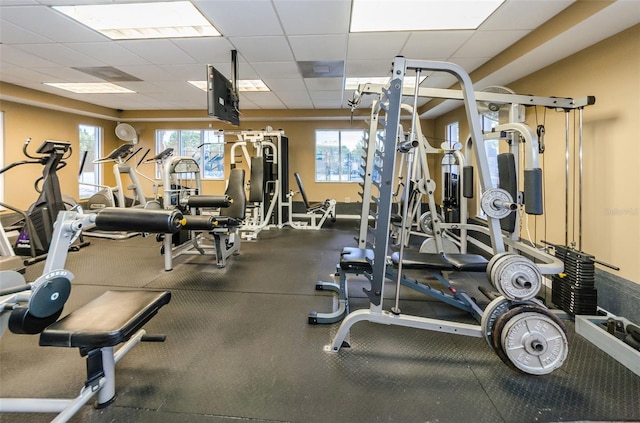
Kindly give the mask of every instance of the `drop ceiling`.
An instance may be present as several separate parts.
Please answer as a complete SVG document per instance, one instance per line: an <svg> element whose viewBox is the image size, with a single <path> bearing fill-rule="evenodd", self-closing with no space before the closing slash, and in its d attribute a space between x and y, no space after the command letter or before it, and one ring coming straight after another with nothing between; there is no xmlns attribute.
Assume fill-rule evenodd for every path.
<svg viewBox="0 0 640 423"><path fill-rule="evenodd" d="M230 50L239 51L239 79L262 79L272 91L266 92L241 93L240 109L345 109L354 91L343 89L345 77L388 76L394 55L402 55L410 59L443 60L455 62L471 73L566 9L576 6L574 0L507 0L476 30L421 32L349 33L351 0L191 0L221 33L223 37L113 41L59 13L49 6L81 3L67 0L0 0L0 81L113 109L132 110L206 110L206 94L186 81L205 80L205 64L211 63L226 76L231 77ZM505 85L640 22L640 1L618 0L573 25L474 82L477 88L490 85ZM98 76L82 69L112 67L139 80L118 83L136 93L89 95L74 94L42 84L70 82L103 82ZM304 76L297 62L343 62L343 75L324 78ZM451 76L431 75L421 84L428 87L447 88L455 82ZM388 7L405 7L411 14L411 1L395 0ZM98 0L94 3L125 3L121 0ZM445 112L442 105L430 115Z"/></svg>

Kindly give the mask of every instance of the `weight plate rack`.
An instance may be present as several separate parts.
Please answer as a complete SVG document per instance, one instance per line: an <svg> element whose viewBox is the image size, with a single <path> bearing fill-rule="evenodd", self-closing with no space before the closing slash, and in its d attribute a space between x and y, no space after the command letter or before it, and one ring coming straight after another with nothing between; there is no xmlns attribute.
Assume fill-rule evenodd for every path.
<svg viewBox="0 0 640 423"><path fill-rule="evenodd" d="M597 291L595 288L595 257L567 247L561 246L555 246L555 256L563 260L564 266L564 272L559 275L554 275L552 279L552 302L558 307L570 315L595 315L597 310Z"/></svg>

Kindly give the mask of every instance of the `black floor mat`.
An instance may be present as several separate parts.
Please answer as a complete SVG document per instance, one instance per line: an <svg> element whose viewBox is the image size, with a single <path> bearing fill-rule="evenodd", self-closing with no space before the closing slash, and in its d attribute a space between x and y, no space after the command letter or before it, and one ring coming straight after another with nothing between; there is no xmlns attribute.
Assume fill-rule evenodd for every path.
<svg viewBox="0 0 640 423"><path fill-rule="evenodd" d="M308 326L307 315L311 310L328 311L332 303L331 293L315 291L315 280L331 280L342 246L354 246L352 222L317 231L287 229L263 231L257 241L243 242L239 255L230 258L227 267L219 270L211 256L185 256L175 259L173 271L165 273L159 244L152 238L133 238L125 241L91 240L93 245L69 256L67 266L75 275L71 297L65 308L65 313L86 303L108 289L171 289L174 298L146 326L147 332L167 334L166 343L144 343L134 348L116 367L117 401L102 411L85 405L71 422L182 422L211 423L238 421L301 422L538 422L590 420L640 421L640 378L574 333L573 325L569 323L570 353L563 367L548 376L530 376L514 372L502 363L483 339L370 323L354 324L350 335L351 347L334 354L325 351L339 325ZM5 397L72 397L77 395L85 379L85 362L74 349L39 347L37 337L5 333L0 342L0 396ZM403 288L400 306L403 313L473 323L472 319L461 311ZM362 277L350 276L351 310L369 307L361 289L368 284ZM481 282L479 275L453 274L455 287L471 291ZM0 415L0 422L38 422L52 420L53 415ZM41 263L28 268L27 278L38 276ZM392 281L385 287L387 299L392 299L396 285ZM425 276L424 280L437 287L437 282ZM385 300L385 309L393 304Z"/></svg>

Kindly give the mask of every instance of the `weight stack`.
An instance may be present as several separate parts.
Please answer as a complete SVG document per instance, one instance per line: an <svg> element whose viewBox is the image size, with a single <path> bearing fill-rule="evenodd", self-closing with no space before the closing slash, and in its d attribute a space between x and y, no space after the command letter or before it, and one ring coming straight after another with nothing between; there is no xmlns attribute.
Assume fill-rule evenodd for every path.
<svg viewBox="0 0 640 423"><path fill-rule="evenodd" d="M552 302L558 307L570 315L595 315L597 310L597 291L595 288L595 257L563 246L556 246L555 251L555 256L563 261L564 265L564 272L560 275L553 276L552 281Z"/></svg>

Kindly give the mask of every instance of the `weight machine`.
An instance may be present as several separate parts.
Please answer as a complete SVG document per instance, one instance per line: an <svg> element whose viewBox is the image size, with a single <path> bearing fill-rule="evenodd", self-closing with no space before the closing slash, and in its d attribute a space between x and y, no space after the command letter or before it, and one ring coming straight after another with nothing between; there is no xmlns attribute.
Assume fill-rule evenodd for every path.
<svg viewBox="0 0 640 423"><path fill-rule="evenodd" d="M167 272L173 269L173 259L181 255L215 255L217 268L224 268L229 256L239 254L241 240L239 229L245 217L246 197L244 186L245 173L243 169L232 168L225 195L202 195L200 167L194 158L177 156L172 156L166 161L163 178L164 196L164 209L180 209L186 217L181 230L171 237L166 236L157 239L163 242L161 251L164 256L164 267ZM211 209L219 209L218 214L213 214Z"/></svg>
<svg viewBox="0 0 640 423"><path fill-rule="evenodd" d="M38 164L43 165L42 176L36 180L34 186L39 195L36 201L24 212L5 203L0 203L0 205L21 215L22 219L19 223L19 235L13 251L18 255L30 257L24 262L31 263L45 259L51 242L53 231L53 225L59 212L66 209L68 205L61 193L57 171L66 166L66 161L71 155L72 151L70 142L46 140L37 148L35 155L29 154L28 147L32 138L28 138L23 145L22 152L29 159L13 163L1 169L0 174L19 166L29 164ZM76 247L87 245L82 243Z"/></svg>
<svg viewBox="0 0 640 423"><path fill-rule="evenodd" d="M255 240L260 232L275 227L283 227L283 203L282 196L287 182L281 177L286 170L286 159L283 163L282 152L287 150L288 140L283 131L275 131L269 127L263 131L242 131L237 134L238 140L231 145L231 169L237 168L237 157L242 157L249 168L249 194L247 200L247 216L239 231L242 239ZM249 152L247 146L253 146L253 156ZM241 149L241 156L236 152Z"/></svg>
<svg viewBox="0 0 640 423"><path fill-rule="evenodd" d="M374 103L376 125L382 123L384 135L378 144L372 135L366 148L367 162L364 176L363 209L356 263L362 265L358 269L370 281L371 289L363 289L370 302L369 308L347 314L326 351L337 352L346 342L351 326L360 321L403 326L475 337L484 337L500 358L511 367L525 373L540 375L550 373L562 365L568 353L568 343L565 329L560 319L535 298L542 285L542 275L554 275L563 271L563 262L552 255L502 234L499 217L512 213L518 206L506 191L492 186L482 131L480 127L476 100L577 109L593 104L594 99L551 98L494 93L474 93L469 75L460 67L452 63L410 60L397 56L394 61L392 80L388 87L383 87L381 100ZM434 233L440 233L446 228L472 230L488 235L491 243L491 260L472 254L415 254L405 251L404 240L409 228L407 201L404 206L399 253L388 255L388 238L390 227L394 178L397 156L405 156L410 174L416 148L420 145L418 116L415 112L419 96L463 100L471 134L467 152L472 151L477 162L483 207L488 212L487 227L462 223L445 223L436 218L432 222ZM467 306L480 325L475 325L402 314L399 305L399 288L408 282L403 274L403 267L435 271L485 271L499 295L483 311L469 298L441 280L451 293L439 296L426 287L420 291L462 309ZM524 187L525 212L542 213L541 172L537 162L538 140L531 136L527 145L532 150L525 158ZM462 86L461 91L419 88L403 90L403 81L407 71L415 71L417 81L423 71L447 72L456 77ZM409 136L405 139L401 124L402 97L407 95L413 96ZM385 278L397 278L395 305L388 311L383 309ZM506 129L520 132L524 137L532 135L528 128L512 126ZM340 286L333 290L346 293L346 286ZM374 216L374 226L369 225L368 215ZM351 262L345 261L343 271L348 271ZM429 201L430 212L436 212L435 205ZM425 188L432 191L429 181L424 181ZM384 119L378 119L377 112L384 113ZM371 210L370 203L376 204L375 211Z"/></svg>
<svg viewBox="0 0 640 423"><path fill-rule="evenodd" d="M71 210L59 212L56 222L49 253L41 276L31 283L26 283L22 275L14 271L0 271L0 337L7 327L15 334L40 334L39 346L76 347L87 361L87 378L78 396L72 399L0 398L0 413L59 413L53 422L66 422L93 397L97 396L96 408L104 408L115 401L115 365L139 342L163 342L166 337L148 335L143 327L162 307L170 302L171 295L169 291L158 292L138 290L108 291L92 301L58 320L71 291L72 272L64 268L69 247L80 235L84 228L95 226L104 231L124 231L129 230L172 233L180 229L183 218L178 211L106 208L97 213L83 214L81 208L77 207ZM122 343L118 350L113 349Z"/></svg>

